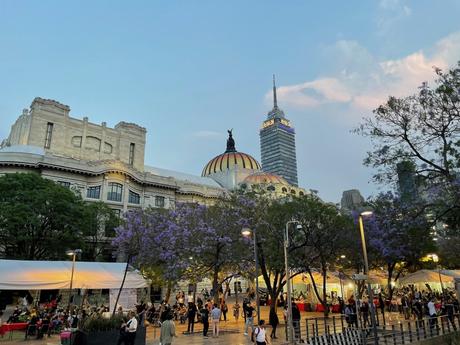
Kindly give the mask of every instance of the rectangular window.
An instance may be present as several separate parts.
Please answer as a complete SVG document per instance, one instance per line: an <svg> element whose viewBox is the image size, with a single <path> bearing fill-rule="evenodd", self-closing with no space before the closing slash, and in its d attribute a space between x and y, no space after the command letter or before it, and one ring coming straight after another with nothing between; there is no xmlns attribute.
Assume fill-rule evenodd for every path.
<svg viewBox="0 0 460 345"><path fill-rule="evenodd" d="M70 189L70 184L71 186L70 182L64 181L57 181L58 184L66 188Z"/></svg>
<svg viewBox="0 0 460 345"><path fill-rule="evenodd" d="M53 123L48 122L47 124L47 128L45 138L45 142L44 147L45 149L49 149L51 145L52 134L53 128Z"/></svg>
<svg viewBox="0 0 460 345"><path fill-rule="evenodd" d="M140 204L140 196L139 194L134 192L130 190L129 193L129 203L134 204Z"/></svg>
<svg viewBox="0 0 460 345"><path fill-rule="evenodd" d="M132 143L130 144L129 155L129 165L133 165L134 161L135 145L136 144Z"/></svg>
<svg viewBox="0 0 460 345"><path fill-rule="evenodd" d="M121 184L112 182L108 184L107 200L112 201L122 202L122 195L123 187Z"/></svg>
<svg viewBox="0 0 460 345"><path fill-rule="evenodd" d="M96 199L100 199L100 194L101 186L91 186L93 187L88 187L87 192L87 198Z"/></svg>
<svg viewBox="0 0 460 345"><path fill-rule="evenodd" d="M161 196L156 196L155 199L155 206L158 207L162 207L162 209L165 205L165 198Z"/></svg>

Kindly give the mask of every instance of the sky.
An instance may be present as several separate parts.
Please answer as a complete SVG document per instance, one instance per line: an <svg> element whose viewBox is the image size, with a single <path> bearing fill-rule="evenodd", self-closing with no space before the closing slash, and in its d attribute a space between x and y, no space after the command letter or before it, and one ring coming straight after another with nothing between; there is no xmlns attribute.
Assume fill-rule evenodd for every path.
<svg viewBox="0 0 460 345"><path fill-rule="evenodd" d="M392 186L376 186L371 180L373 171L362 164L370 145L369 140L350 132L390 95L403 96L414 93L422 82L433 80L433 65L447 70L460 60L460 1L456 0L283 1L267 0L101 1L0 0L0 140L7 137L11 126L24 108L28 108L35 97L53 99L70 106L73 118L89 117L89 121L113 126L120 121L134 122L148 129L145 164L200 175L208 160L225 151L227 129L233 128L237 150L248 153L260 160L259 129L272 105L271 85L273 73L277 75L278 103L296 128L296 137L299 183L304 188L317 190L325 201L339 202L344 190L358 188L366 198Z"/></svg>

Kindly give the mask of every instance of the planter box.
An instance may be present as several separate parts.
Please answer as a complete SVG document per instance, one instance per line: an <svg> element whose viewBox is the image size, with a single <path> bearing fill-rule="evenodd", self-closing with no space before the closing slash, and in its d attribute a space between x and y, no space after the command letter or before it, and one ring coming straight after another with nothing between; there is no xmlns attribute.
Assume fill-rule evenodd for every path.
<svg viewBox="0 0 460 345"><path fill-rule="evenodd" d="M120 334L118 328L113 330L107 331L84 333L86 332L77 332L74 337L72 344L75 345L100 345L117 344ZM135 345L146 345L146 327L139 327L136 334Z"/></svg>

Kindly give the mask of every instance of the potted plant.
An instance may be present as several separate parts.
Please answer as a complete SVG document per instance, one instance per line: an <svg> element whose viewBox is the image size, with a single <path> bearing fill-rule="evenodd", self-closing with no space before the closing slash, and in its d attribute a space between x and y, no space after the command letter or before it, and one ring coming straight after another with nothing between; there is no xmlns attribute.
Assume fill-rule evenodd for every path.
<svg viewBox="0 0 460 345"><path fill-rule="evenodd" d="M75 337L75 343L80 343L88 345L99 345L116 344L120 336L120 326L124 321L122 317L117 315L110 318L105 318L99 315L89 317L84 321L78 333ZM145 345L145 328L140 322L137 331L135 345ZM82 338L81 342L76 338Z"/></svg>

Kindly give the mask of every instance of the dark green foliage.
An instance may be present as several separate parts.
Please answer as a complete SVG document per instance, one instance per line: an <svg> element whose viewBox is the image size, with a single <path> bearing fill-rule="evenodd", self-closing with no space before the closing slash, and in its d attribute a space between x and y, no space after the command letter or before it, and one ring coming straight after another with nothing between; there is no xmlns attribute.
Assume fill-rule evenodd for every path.
<svg viewBox="0 0 460 345"><path fill-rule="evenodd" d="M121 325L124 321L122 316L116 315L110 318L105 318L99 315L96 316L88 317L83 323L81 327L82 330L88 333L98 332L119 329Z"/></svg>
<svg viewBox="0 0 460 345"><path fill-rule="evenodd" d="M8 174L0 177L0 243L4 250L4 257L14 259L42 260L49 259L62 259L66 257L65 253L66 249L82 246L81 235L81 227L84 214L84 203L75 193L49 180L41 178L38 174L30 174Z"/></svg>

